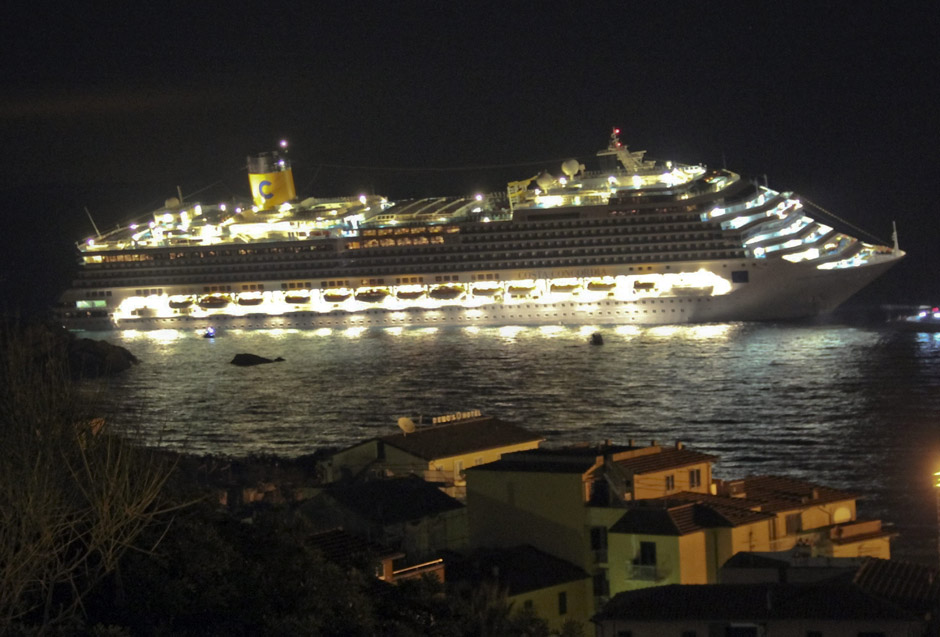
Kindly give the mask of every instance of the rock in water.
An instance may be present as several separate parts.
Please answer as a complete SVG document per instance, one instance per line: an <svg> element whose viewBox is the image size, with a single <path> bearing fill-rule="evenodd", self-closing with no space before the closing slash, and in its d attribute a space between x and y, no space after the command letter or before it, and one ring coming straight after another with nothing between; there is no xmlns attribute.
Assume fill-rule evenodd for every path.
<svg viewBox="0 0 940 637"><path fill-rule="evenodd" d="M138 363L138 359L125 348L111 344L105 341L96 341L85 338L71 340L68 346L68 352L69 366L73 377L80 378L91 378L119 373Z"/></svg>
<svg viewBox="0 0 940 637"><path fill-rule="evenodd" d="M249 353L240 353L235 355L231 362L231 364L239 366L250 366L283 361L284 359L280 357L274 360Z"/></svg>

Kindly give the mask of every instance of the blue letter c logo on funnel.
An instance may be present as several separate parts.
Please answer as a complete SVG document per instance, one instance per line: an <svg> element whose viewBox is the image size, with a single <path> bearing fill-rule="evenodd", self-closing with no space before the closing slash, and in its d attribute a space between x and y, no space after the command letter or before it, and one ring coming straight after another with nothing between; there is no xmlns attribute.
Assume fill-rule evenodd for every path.
<svg viewBox="0 0 940 637"><path fill-rule="evenodd" d="M258 190L260 196L267 200L273 197L273 193L266 191L271 188L272 184L269 180L264 180L259 183Z"/></svg>

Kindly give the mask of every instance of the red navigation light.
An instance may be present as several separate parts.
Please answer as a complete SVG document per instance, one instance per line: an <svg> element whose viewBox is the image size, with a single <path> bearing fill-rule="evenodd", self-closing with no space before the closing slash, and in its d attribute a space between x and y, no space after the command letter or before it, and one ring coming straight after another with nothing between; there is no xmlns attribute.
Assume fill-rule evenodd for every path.
<svg viewBox="0 0 940 637"><path fill-rule="evenodd" d="M614 134L619 135L620 133L621 132L619 128L614 128Z"/></svg>

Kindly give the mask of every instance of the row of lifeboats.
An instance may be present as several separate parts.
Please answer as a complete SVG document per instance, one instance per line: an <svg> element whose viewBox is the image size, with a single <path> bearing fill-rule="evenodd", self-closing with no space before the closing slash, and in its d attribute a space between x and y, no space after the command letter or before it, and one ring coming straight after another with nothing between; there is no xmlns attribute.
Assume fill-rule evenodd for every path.
<svg viewBox="0 0 940 637"><path fill-rule="evenodd" d="M507 296L511 298L526 298L540 295L535 281L517 282L507 284L488 282L466 286L461 284L444 284L428 287L416 285L399 287L394 293L389 287L337 288L324 290L320 298L327 303L338 304L352 299L364 303L380 303L391 297L403 301L415 301L425 298L442 301L456 300L467 296L481 298ZM196 306L207 310L224 308L232 304L249 307L262 304L265 300L262 291L252 291L238 294L216 293L201 295L180 295L169 297L169 308L180 310ZM554 294L576 294L582 291L609 293L618 285L611 279L595 279L584 283L568 280L554 282L548 286L548 291ZM309 290L291 290L283 293L284 302L294 305L305 305L316 299ZM655 284L643 281L634 281L633 291L640 293L652 293L656 291ZM705 293L710 291L697 288L676 290L676 294Z"/></svg>

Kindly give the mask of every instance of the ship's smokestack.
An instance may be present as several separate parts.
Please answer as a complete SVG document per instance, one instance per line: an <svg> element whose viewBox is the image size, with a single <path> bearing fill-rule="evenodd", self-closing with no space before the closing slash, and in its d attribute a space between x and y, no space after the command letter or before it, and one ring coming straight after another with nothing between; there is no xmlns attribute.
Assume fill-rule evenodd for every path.
<svg viewBox="0 0 940 637"><path fill-rule="evenodd" d="M270 210L283 203L294 199L296 195L290 162L287 156L286 145L282 143L282 150L269 152L252 157L248 157L248 171L254 204L260 210Z"/></svg>

